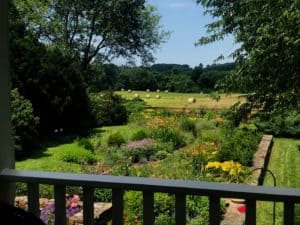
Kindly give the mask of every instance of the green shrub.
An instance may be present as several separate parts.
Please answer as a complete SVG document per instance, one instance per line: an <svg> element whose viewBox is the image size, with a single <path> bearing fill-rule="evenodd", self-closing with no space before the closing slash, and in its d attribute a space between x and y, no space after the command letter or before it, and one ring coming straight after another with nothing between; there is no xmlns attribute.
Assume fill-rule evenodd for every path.
<svg viewBox="0 0 300 225"><path fill-rule="evenodd" d="M90 151L80 148L69 148L61 151L59 154L60 159L66 162L77 163L79 164L84 163L91 163L95 162L96 159L94 153L93 155Z"/></svg>
<svg viewBox="0 0 300 225"><path fill-rule="evenodd" d="M227 161L232 160L240 163L245 166L251 166L253 162L253 155L257 149L259 141L260 141L261 135L255 131L245 128L247 127L241 128L237 128L229 127L224 130L225 134L223 138L223 142L221 145L221 149L216 158L220 161Z"/></svg>
<svg viewBox="0 0 300 225"><path fill-rule="evenodd" d="M151 133L151 135L154 139L158 139L162 142L171 142L173 143L175 148L177 148L181 147L185 145L185 142L183 137L180 133L180 132L172 128L168 127L160 127L162 128L153 129Z"/></svg>
<svg viewBox="0 0 300 225"><path fill-rule="evenodd" d="M49 198L48 199L54 198L54 187L55 186L46 184L43 184L39 185L39 192L40 196L41 196L45 198Z"/></svg>
<svg viewBox="0 0 300 225"><path fill-rule="evenodd" d="M195 127L196 125L196 129L198 132L199 134L199 131L204 130L208 130L215 129L216 127L216 123L212 120L202 119L200 119L196 122Z"/></svg>
<svg viewBox="0 0 300 225"><path fill-rule="evenodd" d="M125 209L125 213L127 214L129 218L133 218L135 216L139 217L137 218L142 218L143 210L143 197L142 192L134 191L127 191L124 196ZM154 213L157 218L161 215L163 215L172 216L174 212L174 196L172 195L167 194L163 193L155 193L154 196Z"/></svg>
<svg viewBox="0 0 300 225"><path fill-rule="evenodd" d="M296 111L292 111L290 112L282 112L280 113L276 112L269 114L258 114L254 120L254 124L257 126L259 130L265 133L272 134L275 136L287 137L294 138L299 138L300 136L300 113Z"/></svg>
<svg viewBox="0 0 300 225"><path fill-rule="evenodd" d="M121 145L125 143L125 139L124 138L121 134L120 132L115 132L117 133L113 133L108 136L108 138L107 142L108 146L116 146L120 147Z"/></svg>
<svg viewBox="0 0 300 225"><path fill-rule="evenodd" d="M205 119L210 120L217 118L216 117L216 113L213 111L210 110L206 111L206 114L204 116Z"/></svg>
<svg viewBox="0 0 300 225"><path fill-rule="evenodd" d="M162 214L161 214L157 216L155 220L154 225L170 225L175 224L175 220L174 217L168 215Z"/></svg>
<svg viewBox="0 0 300 225"><path fill-rule="evenodd" d="M27 184L25 183L17 182L16 185L16 195L19 196L27 195L28 193L27 188Z"/></svg>
<svg viewBox="0 0 300 225"><path fill-rule="evenodd" d="M102 202L111 202L112 200L112 191L111 189L97 188L96 188L94 192L95 200L95 201Z"/></svg>
<svg viewBox="0 0 300 225"><path fill-rule="evenodd" d="M78 145L86 149L87 150L92 151L90 152L94 152L94 148L92 144L89 139L85 138L80 138L78 141Z"/></svg>
<svg viewBox="0 0 300 225"><path fill-rule="evenodd" d="M90 110L91 114L94 119L94 125L98 127L100 126L117 125L121 125L127 123L128 119L128 114L126 109L124 105L123 104L124 100L121 96L117 95L112 92L103 92L105 93L91 94L90 93L89 100Z"/></svg>
<svg viewBox="0 0 300 225"><path fill-rule="evenodd" d="M132 141L135 141L144 139L148 137L147 133L146 132L142 130L138 130L137 132L133 133L133 134L131 138Z"/></svg>
<svg viewBox="0 0 300 225"><path fill-rule="evenodd" d="M168 152L160 150L161 151L157 151L153 157L153 159L157 160L161 160L167 157L168 156Z"/></svg>
<svg viewBox="0 0 300 225"><path fill-rule="evenodd" d="M30 151L35 145L38 133L37 128L39 124L39 117L34 115L33 107L30 101L19 94L18 89L13 89L11 92L12 119L13 132L13 136L14 148L16 156L17 157L30 153Z"/></svg>
<svg viewBox="0 0 300 225"><path fill-rule="evenodd" d="M138 97L136 98L135 98L131 100L126 100L124 104L124 105L126 109L129 113L139 113L146 109L147 105L145 101Z"/></svg>
<svg viewBox="0 0 300 225"><path fill-rule="evenodd" d="M180 127L183 131L192 132L192 133L195 138L198 134L196 127L196 122L189 119L185 117L183 118L182 118L180 123Z"/></svg>

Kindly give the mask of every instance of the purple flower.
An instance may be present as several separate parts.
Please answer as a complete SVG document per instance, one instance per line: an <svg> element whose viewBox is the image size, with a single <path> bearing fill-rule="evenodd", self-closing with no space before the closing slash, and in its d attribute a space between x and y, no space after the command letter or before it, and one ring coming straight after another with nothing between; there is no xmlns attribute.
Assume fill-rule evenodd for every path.
<svg viewBox="0 0 300 225"><path fill-rule="evenodd" d="M127 148L131 148L135 149L136 148L140 148L153 145L153 139L147 138L144 139L136 141L129 142L125 147Z"/></svg>
<svg viewBox="0 0 300 225"><path fill-rule="evenodd" d="M40 217L43 222L48 225L53 224L54 224L55 218L55 203L53 202L49 202L51 203L46 204L44 208L41 211L41 213ZM70 197L66 199L66 204L67 202L66 208L67 206L66 212L66 216L69 217L73 216L77 213L81 211L81 206L77 203L81 200L80 199L78 195L74 195L73 197ZM76 203L76 207L75 205Z"/></svg>

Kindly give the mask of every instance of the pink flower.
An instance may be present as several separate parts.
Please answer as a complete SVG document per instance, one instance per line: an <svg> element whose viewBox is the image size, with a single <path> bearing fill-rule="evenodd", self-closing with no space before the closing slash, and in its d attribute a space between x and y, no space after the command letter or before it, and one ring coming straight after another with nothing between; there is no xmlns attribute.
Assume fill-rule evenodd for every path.
<svg viewBox="0 0 300 225"><path fill-rule="evenodd" d="M70 205L71 208L75 208L79 205L75 202L72 202Z"/></svg>
<svg viewBox="0 0 300 225"><path fill-rule="evenodd" d="M77 203L80 199L81 198L77 195L74 195L72 198L71 202L73 203Z"/></svg>

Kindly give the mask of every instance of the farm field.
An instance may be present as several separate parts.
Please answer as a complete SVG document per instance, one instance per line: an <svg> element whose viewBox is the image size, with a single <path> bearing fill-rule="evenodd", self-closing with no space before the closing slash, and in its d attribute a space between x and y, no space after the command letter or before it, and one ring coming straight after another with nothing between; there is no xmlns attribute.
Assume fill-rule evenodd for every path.
<svg viewBox="0 0 300 225"><path fill-rule="evenodd" d="M147 103L150 107L163 107L170 108L174 107L179 108L184 108L191 109L198 108L221 109L229 108L230 106L239 101L243 102L244 100L242 94L220 94L220 100L218 101L214 100L213 97L215 95L208 94L194 93L190 93L158 92L134 91L130 92L126 91L118 91L116 93L127 99L133 99L136 94ZM193 98L197 101L193 103L188 103L188 98ZM155 98L159 94L160 99ZM147 95L151 96L147 98Z"/></svg>

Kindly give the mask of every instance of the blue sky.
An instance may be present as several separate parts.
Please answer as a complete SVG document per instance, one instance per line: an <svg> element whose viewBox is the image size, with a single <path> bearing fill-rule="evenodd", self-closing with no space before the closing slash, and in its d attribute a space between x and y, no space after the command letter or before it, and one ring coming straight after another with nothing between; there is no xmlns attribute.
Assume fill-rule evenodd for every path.
<svg viewBox="0 0 300 225"><path fill-rule="evenodd" d="M218 63L232 62L232 58L226 58L231 53L235 50L236 46L234 44L233 37L226 38L222 41L202 46L195 47L194 43L202 36L206 35L205 25L211 22L212 18L207 15L203 15L204 10L201 6L196 4L196 0L148 0L148 3L157 7L158 14L162 15L161 22L165 30L171 31L171 35L168 41L161 45L160 49L157 50L154 55L156 59L155 63L166 63L187 64L193 67L198 65L201 63L205 66L209 64L213 64L215 59L222 53L226 59Z"/></svg>

